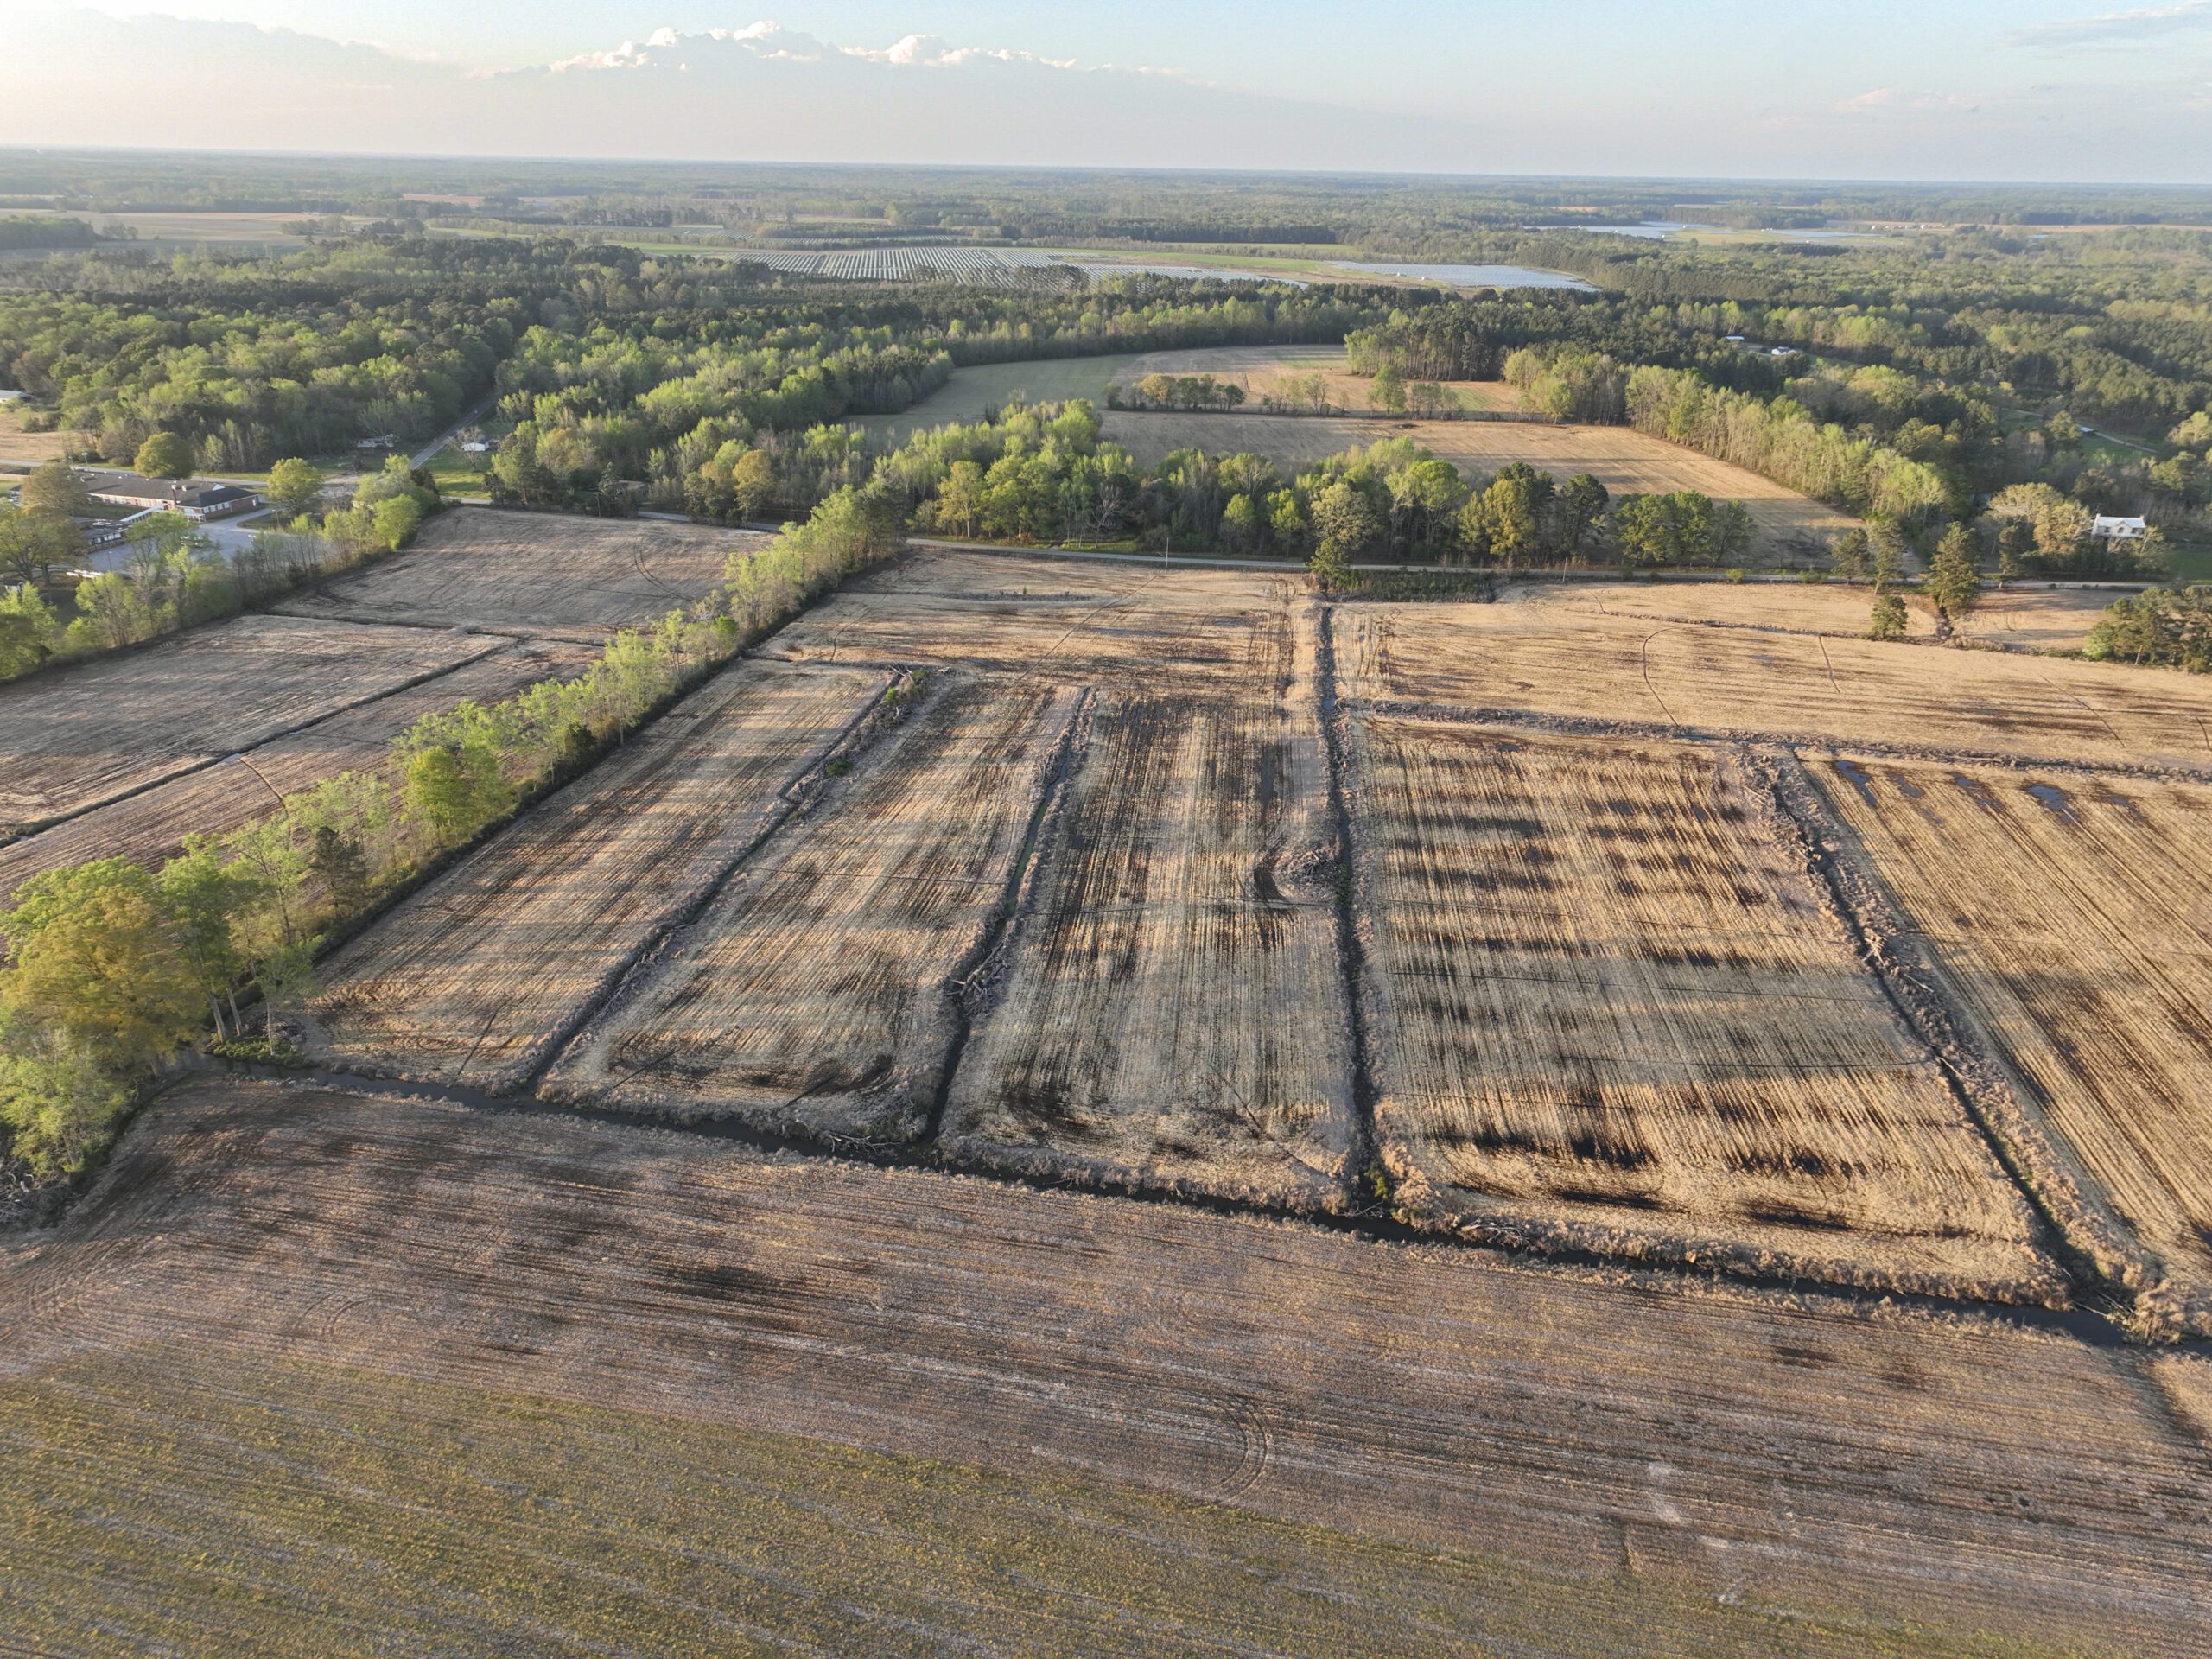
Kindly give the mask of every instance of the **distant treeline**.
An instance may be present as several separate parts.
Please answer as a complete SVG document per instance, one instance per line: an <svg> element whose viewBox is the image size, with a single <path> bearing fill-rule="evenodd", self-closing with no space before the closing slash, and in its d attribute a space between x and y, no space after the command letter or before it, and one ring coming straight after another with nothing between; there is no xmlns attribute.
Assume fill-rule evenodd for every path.
<svg viewBox="0 0 2212 1659"><path fill-rule="evenodd" d="M91 224L75 218L33 215L10 215L0 218L0 250L62 250L94 247L99 239Z"/></svg>

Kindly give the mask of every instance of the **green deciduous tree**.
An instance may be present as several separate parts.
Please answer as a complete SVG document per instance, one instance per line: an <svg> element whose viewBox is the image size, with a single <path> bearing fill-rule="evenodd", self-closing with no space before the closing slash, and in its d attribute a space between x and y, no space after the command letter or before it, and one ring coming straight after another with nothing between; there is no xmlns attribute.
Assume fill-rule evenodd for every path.
<svg viewBox="0 0 2212 1659"><path fill-rule="evenodd" d="M194 468L194 454L190 442L179 435L159 431L147 437L137 448L132 469L145 478L181 479L189 475Z"/></svg>
<svg viewBox="0 0 2212 1659"><path fill-rule="evenodd" d="M313 512L320 505L325 475L305 459L289 458L276 461L270 470L266 494L270 505L288 519Z"/></svg>
<svg viewBox="0 0 2212 1659"><path fill-rule="evenodd" d="M197 1027L201 994L151 874L129 860L111 858L41 874L18 888L10 908L0 911L0 938L7 945L8 963L0 978L0 1007L110 1068L119 1070L148 1065L173 1053Z"/></svg>
<svg viewBox="0 0 2212 1659"><path fill-rule="evenodd" d="M24 512L53 519L63 519L84 514L92 505L87 488L79 474L64 461L54 460L41 464L24 480L18 491L18 501Z"/></svg>
<svg viewBox="0 0 2212 1659"><path fill-rule="evenodd" d="M410 760L405 772L404 795L408 817L426 823L440 843L450 844L462 841L512 806L513 792L501 772L497 753L486 741L440 744L423 749Z"/></svg>

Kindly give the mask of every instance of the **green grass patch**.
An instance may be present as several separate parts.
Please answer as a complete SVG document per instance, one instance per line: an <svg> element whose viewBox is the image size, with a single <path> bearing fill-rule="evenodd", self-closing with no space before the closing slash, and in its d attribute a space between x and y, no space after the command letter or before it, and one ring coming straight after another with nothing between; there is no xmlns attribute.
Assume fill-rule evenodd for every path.
<svg viewBox="0 0 2212 1659"><path fill-rule="evenodd" d="M1118 374L1143 354L1126 353L1096 356L1046 359L957 369L949 382L924 401L899 414L864 416L854 423L888 446L897 444L913 432L951 423L973 423L1005 404L1019 391L1033 404L1087 398L1103 406L1108 387Z"/></svg>

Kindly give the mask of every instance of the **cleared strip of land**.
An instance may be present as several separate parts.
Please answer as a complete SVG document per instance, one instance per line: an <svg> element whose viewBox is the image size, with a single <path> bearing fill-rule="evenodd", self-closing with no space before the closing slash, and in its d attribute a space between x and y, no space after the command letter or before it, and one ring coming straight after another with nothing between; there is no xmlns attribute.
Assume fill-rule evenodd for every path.
<svg viewBox="0 0 2212 1659"><path fill-rule="evenodd" d="M1260 415L1112 411L1104 417L1103 436L1125 447L1141 465L1153 467L1174 450L1196 448L1217 454L1245 451L1269 456L1284 468L1301 468L1344 449L1365 447L1383 437L1408 438L1467 472L1491 475L1512 461L1523 461L1562 478L1586 472L1598 478L1615 497L1691 489L1718 499L1742 500L1753 518L1757 535L1745 563L1823 563L1833 537L1857 520L1751 472L1622 427L1490 421L1395 421Z"/></svg>
<svg viewBox="0 0 2212 1659"><path fill-rule="evenodd" d="M219 834L267 815L291 791L306 789L343 771L388 769L391 739L423 715L447 711L462 701L494 702L542 679L565 677L581 671L594 655L586 648L549 642L512 645L404 690L374 699L310 727L66 821L45 831L0 847L0 899L41 870L104 857L125 855L153 868L175 853L188 834Z"/></svg>
<svg viewBox="0 0 2212 1659"><path fill-rule="evenodd" d="M1004 963L995 966L988 1001L953 1082L944 1136L957 1151L1022 1169L1335 1207L1348 1196L1357 1138L1352 1105L1351 1034L1335 927L1333 836L1311 670L1313 621L1301 624L1299 673L1284 697L1272 702L1109 696L1093 716L1085 758Z"/></svg>
<svg viewBox="0 0 2212 1659"><path fill-rule="evenodd" d="M1571 739L1373 719L1357 731L1359 900L1371 944L1367 995L1382 1150L1411 1207L1525 1237L1975 1294L2056 1297L2063 1281L2031 1243L2031 1217L1942 1077L1936 1058L1893 1009L1806 866L1806 849L1740 754L1707 746Z"/></svg>
<svg viewBox="0 0 2212 1659"><path fill-rule="evenodd" d="M98 806L228 754L244 751L354 705L433 677L501 649L504 642L446 632L251 615L188 631L143 648L47 672L0 689L0 837Z"/></svg>
<svg viewBox="0 0 2212 1659"><path fill-rule="evenodd" d="M458 508L432 518L407 551L283 603L287 613L368 622L391 622L597 640L624 627L644 625L702 597L721 581L730 555L767 544L766 534L657 520L612 520L481 508Z"/></svg>
<svg viewBox="0 0 2212 1659"><path fill-rule="evenodd" d="M1078 694L1036 681L972 679L944 687L805 819L786 828L758 863L741 871L667 956L652 962L547 1080L556 1096L662 1110L679 1117L737 1116L762 1127L905 1141L925 1128L959 1033L949 977L980 950L1009 903L1028 836L1080 701Z"/></svg>
<svg viewBox="0 0 2212 1659"><path fill-rule="evenodd" d="M823 662L958 663L1068 683L1274 693L1292 671L1290 607L1303 583L1281 576L1177 569L1166 572L1141 564L945 552L913 555L893 569L853 582L779 632L763 650L790 659Z"/></svg>
<svg viewBox="0 0 2212 1659"><path fill-rule="evenodd" d="M2170 1281L2163 1299L2212 1334L2212 792L2201 785L2127 778L2111 779L1836 756L1811 761L1808 771L1954 994L2023 1086L2022 1094L2139 1239L2152 1281Z"/></svg>
<svg viewBox="0 0 2212 1659"><path fill-rule="evenodd" d="M883 675L743 663L726 671L673 707L614 756L539 804L328 958L307 1023L309 1051L336 1066L493 1089L511 1086L537 1068L660 930L689 912L770 826L791 809L786 792L870 705L887 683Z"/></svg>
<svg viewBox="0 0 2212 1659"><path fill-rule="evenodd" d="M1333 614L1337 657L1347 696L1440 707L1683 728L1699 732L1795 736L2091 763L2212 770L2212 681L2183 674L2147 672L2132 666L1995 652L1933 652L1926 646L1700 626L1627 615L1564 613L1528 604L1421 606L1340 605Z"/></svg>
<svg viewBox="0 0 2212 1659"><path fill-rule="evenodd" d="M315 1655L364 1649L719 1656L753 1643L971 1654L979 1642L1036 1654L1431 1653L1497 1647L1554 1659L1658 1653L1847 1659L2113 1652L2149 1659L2201 1650L2212 1522L2204 1451L2122 1356L1995 1319L1511 1264L1482 1252L1382 1245L1302 1227L830 1160L766 1159L722 1141L563 1119L207 1078L157 1103L60 1230L14 1244L1 1272L0 1507L18 1639L68 1651L88 1623L177 1651ZM935 1459L880 1478L870 1458Z"/></svg>

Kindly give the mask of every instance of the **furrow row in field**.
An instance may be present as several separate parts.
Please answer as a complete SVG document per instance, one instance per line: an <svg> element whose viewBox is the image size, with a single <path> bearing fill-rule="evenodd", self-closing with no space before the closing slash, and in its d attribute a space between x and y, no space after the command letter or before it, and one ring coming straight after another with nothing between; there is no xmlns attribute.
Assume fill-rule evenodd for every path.
<svg viewBox="0 0 2212 1659"><path fill-rule="evenodd" d="M33 874L60 867L119 855L154 868L175 852L188 834L219 835L268 815L289 792L303 790L347 770L390 770L392 739L419 718L448 710L465 699L491 703L540 680L567 677L586 667L594 654L584 648L551 641L505 647L404 690L372 698L310 726L66 820L40 833L0 847L0 901Z"/></svg>
<svg viewBox="0 0 2212 1659"><path fill-rule="evenodd" d="M1960 1294L2047 1299L2063 1294L2063 1279L2032 1243L2033 1220L1951 1091L1938 1060L1893 1009L1810 873L1793 827L1738 753L1708 746L1592 741L1369 718L1353 734L1360 904L1370 936L1367 1015L1376 1039L1378 1133L1405 1201L1414 1209L1509 1236Z"/></svg>
<svg viewBox="0 0 2212 1659"><path fill-rule="evenodd" d="M652 960L547 1077L554 1097L661 1109L680 1118L732 1117L769 1129L869 1140L910 1141L925 1128L959 1032L949 976L978 950L1011 899L1031 829L1082 697L1044 682L963 677L944 683L805 818L786 828L760 859L739 872L700 918Z"/></svg>
<svg viewBox="0 0 2212 1659"><path fill-rule="evenodd" d="M1338 607L1336 641L1347 696L1487 715L1634 724L1706 735L1762 735L2136 768L2212 772L2212 686L2193 677L2145 673L2122 666L2018 653L1958 651L1933 658L1924 646L1757 630L1715 628L1618 614L1573 614L1532 605L1394 607L1364 604Z"/></svg>
<svg viewBox="0 0 2212 1659"><path fill-rule="evenodd" d="M2041 1140L2062 1146L2094 1209L2117 1214L2136 1243L2129 1274L2165 1315L2212 1333L2212 1122L2206 1114L2212 1042L2212 792L2190 783L2028 773L1829 753L1808 769L1850 856L1872 875L1907 933L1906 939L2005 1067L2012 1095L2028 1103Z"/></svg>
<svg viewBox="0 0 2212 1659"><path fill-rule="evenodd" d="M57 670L0 688L0 841L23 835L137 793L375 699L421 684L505 648L508 642L450 632L252 615L186 631L144 648Z"/></svg>
<svg viewBox="0 0 2212 1659"><path fill-rule="evenodd" d="M593 643L623 627L643 626L705 596L721 579L729 556L767 544L763 533L654 520L612 521L539 513L464 508L448 511L430 522L407 551L282 604L284 613L351 621L468 627L493 632L569 637Z"/></svg>
<svg viewBox="0 0 2212 1659"><path fill-rule="evenodd" d="M157 1103L62 1229L16 1252L0 1277L11 1589L45 1613L65 1604L196 1652L193 1628L257 1632L236 1586L261 1586L289 1628L311 1613L325 1652L374 1644L604 1653L609 1599L644 1575L702 1655L736 1644L761 1595L798 1573L839 1609L878 1607L903 1546L875 1537L887 1491L821 1548L789 1517L664 1512L682 1488L757 1494L764 1470L698 1468L708 1446L740 1429L994 1467L1032 1483L1080 1476L1214 1505L1236 1535L1284 1520L1404 1544L1396 1583L1458 1549L1486 1565L1414 1618L1386 1593L1350 1649L1404 1654L1493 1646L1502 1626L1451 1611L1535 1595L1525 1573L1560 1573L1529 1652L1663 1651L1846 1656L2125 1651L2148 1658L2194 1654L2206 1621L2207 1460L2175 1407L2212 1397L2185 1362L2158 1363L2159 1399L2119 1356L2003 1319L1503 1261L1483 1253L1377 1245L1308 1228L834 1160L769 1158L705 1138L207 1078ZM1030 1516L979 1517L954 1555L993 1543L990 1608L1017 1593L1071 1517L1058 1503ZM423 1487L405 1448L431 1432L484 1538L425 1548ZM814 1461L802 1511L846 1515L852 1473ZM388 1414L363 1419L345 1379L299 1368L363 1367ZM1077 1611L1063 1641L1023 1650L1094 1653L1103 1637ZM966 1479L940 1465L918 1478L931 1504L959 1501ZM378 1576L432 1593L362 1600L364 1555ZM1206 1581L1235 1587L1280 1575L1233 1557ZM524 1477L513 1448L550 1442L574 1451ZM874 1622L859 1645L910 1647L910 1624ZM99 1497L75 1484L86 1458L114 1471ZM1351 1593L1340 1566L1307 1568L1330 1598ZM759 1530L775 1544L765 1572L738 1546ZM1147 1635L1150 1651L1197 1652L1187 1633Z"/></svg>
<svg viewBox="0 0 2212 1659"><path fill-rule="evenodd" d="M1152 569L1140 565L934 552L912 557L893 569L854 582L779 633L767 651L792 660L958 664L1064 683L1273 696L1292 672L1290 607L1298 585L1284 578Z"/></svg>
<svg viewBox="0 0 2212 1659"><path fill-rule="evenodd" d="M1345 1200L1356 1146L1346 996L1336 957L1332 880L1336 866L1313 678L1313 620L1300 619L1294 680L1276 700L1107 696L1093 723L1088 753L1038 882L954 1080L944 1136L954 1154L1038 1172L1335 1207Z"/></svg>
<svg viewBox="0 0 2212 1659"><path fill-rule="evenodd" d="M684 917L769 830L795 809L786 792L872 705L887 683L882 674L741 663L686 697L609 760L538 805L340 950L323 968L324 990L306 1018L308 1051L336 1066L499 1090L527 1079L662 930Z"/></svg>

